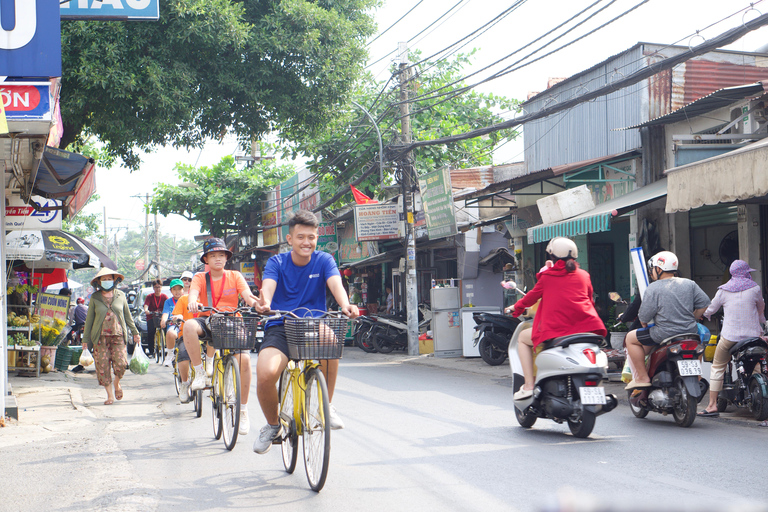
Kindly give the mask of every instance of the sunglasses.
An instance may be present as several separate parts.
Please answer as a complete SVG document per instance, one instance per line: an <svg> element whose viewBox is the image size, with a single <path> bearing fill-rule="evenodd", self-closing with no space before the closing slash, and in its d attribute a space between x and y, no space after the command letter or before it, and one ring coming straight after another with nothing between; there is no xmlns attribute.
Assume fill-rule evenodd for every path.
<svg viewBox="0 0 768 512"><path fill-rule="evenodd" d="M182 278L181 280L183 281L190 282L193 280L189 278Z"/></svg>

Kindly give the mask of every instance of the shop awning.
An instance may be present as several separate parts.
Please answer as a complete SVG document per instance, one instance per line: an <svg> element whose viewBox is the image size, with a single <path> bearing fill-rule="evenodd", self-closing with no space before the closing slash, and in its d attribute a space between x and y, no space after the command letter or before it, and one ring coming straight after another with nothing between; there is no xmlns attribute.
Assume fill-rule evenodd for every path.
<svg viewBox="0 0 768 512"><path fill-rule="evenodd" d="M727 153L665 171L669 184L669 190L666 207L666 213L682 212L707 205L740 201L768 195L768 139Z"/></svg>
<svg viewBox="0 0 768 512"><path fill-rule="evenodd" d="M354 262L342 265L347 268L364 267L391 261L393 261L398 258L403 254L403 250L391 250Z"/></svg>
<svg viewBox="0 0 768 512"><path fill-rule="evenodd" d="M69 217L76 215L83 207L95 190L95 163L93 159L74 153L46 146L32 189L32 193L47 198L60 200Z"/></svg>
<svg viewBox="0 0 768 512"><path fill-rule="evenodd" d="M559 236L571 237L585 234L609 231L612 218L626 213L667 195L667 179L663 179L624 195L597 205L594 209L567 220L549 224L544 224L527 229L528 243L537 243L546 241Z"/></svg>

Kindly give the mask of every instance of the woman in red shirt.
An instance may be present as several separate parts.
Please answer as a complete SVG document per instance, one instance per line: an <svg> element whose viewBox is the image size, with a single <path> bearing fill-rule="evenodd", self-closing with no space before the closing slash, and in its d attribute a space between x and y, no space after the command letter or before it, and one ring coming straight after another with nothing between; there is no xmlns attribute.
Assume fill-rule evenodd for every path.
<svg viewBox="0 0 768 512"><path fill-rule="evenodd" d="M523 387L515 394L514 398L520 400L531 396L534 385L533 351L540 343L553 338L577 333L590 332L605 336L607 331L594 306L592 285L589 274L579 268L575 260L578 255L577 245L565 236L551 239L546 249L547 254L554 263L551 267L538 273L535 287L506 311L514 310L512 316L517 317L541 299L532 328L521 332L518 339L518 352L525 379Z"/></svg>

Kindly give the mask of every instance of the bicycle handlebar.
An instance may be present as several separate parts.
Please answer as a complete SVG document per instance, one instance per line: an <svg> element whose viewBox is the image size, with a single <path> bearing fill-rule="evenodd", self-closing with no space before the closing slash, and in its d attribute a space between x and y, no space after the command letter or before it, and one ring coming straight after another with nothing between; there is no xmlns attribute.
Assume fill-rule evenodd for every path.
<svg viewBox="0 0 768 512"><path fill-rule="evenodd" d="M217 314L230 315L238 313L248 313L255 316L260 316L262 320L270 321L273 320L278 320L287 316L294 318L302 318L293 311L273 310L266 314L257 312L254 308L247 306L237 308L234 310L219 310L214 307L202 305L198 303L198 310L201 312L211 312ZM309 312L315 311L324 313L322 315L315 318L322 318L341 315L341 312L333 312L317 310L311 310L307 308L299 308L294 311L303 310Z"/></svg>

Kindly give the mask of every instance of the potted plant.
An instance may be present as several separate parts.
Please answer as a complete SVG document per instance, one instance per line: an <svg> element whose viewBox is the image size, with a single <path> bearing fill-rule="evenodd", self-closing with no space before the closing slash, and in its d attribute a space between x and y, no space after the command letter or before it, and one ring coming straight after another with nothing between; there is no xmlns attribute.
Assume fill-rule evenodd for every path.
<svg viewBox="0 0 768 512"><path fill-rule="evenodd" d="M610 335L610 340L611 348L618 350L621 350L624 346L624 340L628 331L628 327L624 322L620 322L617 318L617 307L618 305L615 301L608 310L608 318L606 322L606 328Z"/></svg>

